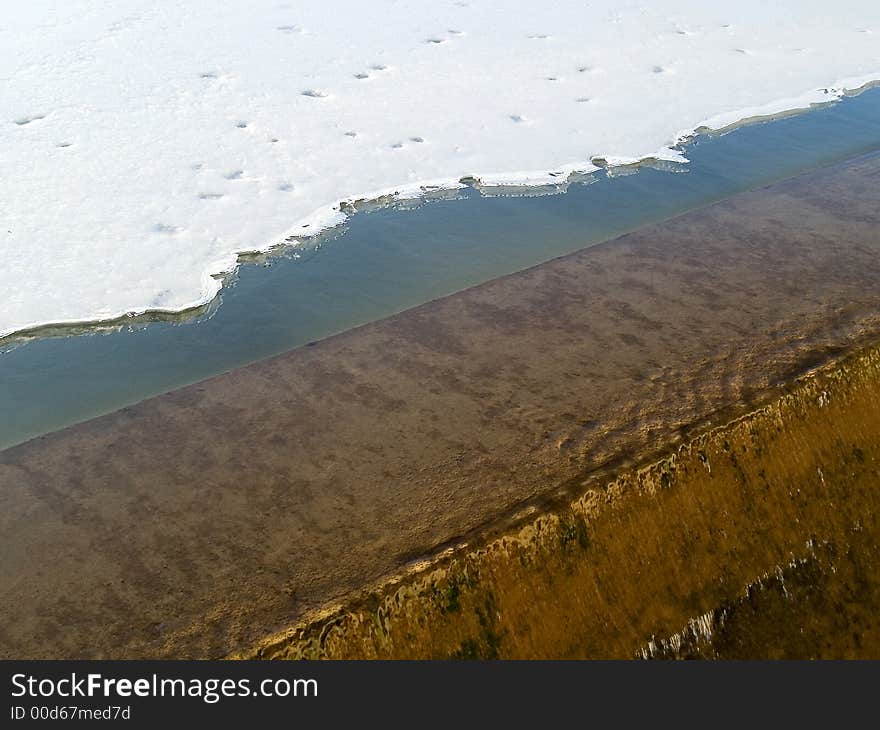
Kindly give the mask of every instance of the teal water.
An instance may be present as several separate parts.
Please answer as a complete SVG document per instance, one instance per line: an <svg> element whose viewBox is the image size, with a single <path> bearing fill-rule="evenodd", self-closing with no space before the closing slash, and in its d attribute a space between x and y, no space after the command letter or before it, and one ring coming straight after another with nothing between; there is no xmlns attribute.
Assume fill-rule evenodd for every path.
<svg viewBox="0 0 880 730"><path fill-rule="evenodd" d="M273 257L270 267L260 263L244 264L206 316L184 322L157 322L105 332L41 338L0 353L0 448L11 445L329 335L473 285L594 244L639 227L773 181L880 148L880 88L808 113L744 127L723 136L697 137L686 147L691 163L683 173L643 168L633 175L599 175L595 184L571 186L564 194L531 197L485 197L469 189L459 199L429 202L413 210L382 209L352 217L344 234L299 257Z"/></svg>

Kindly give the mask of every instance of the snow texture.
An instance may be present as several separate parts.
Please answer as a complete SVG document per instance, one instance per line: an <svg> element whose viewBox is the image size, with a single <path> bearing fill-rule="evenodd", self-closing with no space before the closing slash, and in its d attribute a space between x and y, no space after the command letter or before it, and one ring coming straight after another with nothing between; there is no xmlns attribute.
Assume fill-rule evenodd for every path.
<svg viewBox="0 0 880 730"><path fill-rule="evenodd" d="M684 159L674 147L699 127L716 128L829 100L880 78L880 2L863 0L707 3L703 0L614 1L424 0L327 1L229 0L0 0L0 336L45 324L105 320L150 310L179 311L212 300L221 286L217 275L234 269L239 253L261 250L342 222L340 203L392 194L410 196L472 176L486 185L559 183L568 173L647 158Z"/></svg>

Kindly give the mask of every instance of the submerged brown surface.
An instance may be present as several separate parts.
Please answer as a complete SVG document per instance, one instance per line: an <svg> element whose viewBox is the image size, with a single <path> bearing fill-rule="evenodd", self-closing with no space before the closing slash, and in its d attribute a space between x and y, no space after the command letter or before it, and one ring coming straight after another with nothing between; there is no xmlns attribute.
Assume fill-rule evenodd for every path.
<svg viewBox="0 0 880 730"><path fill-rule="evenodd" d="M241 654L248 658L685 658L879 658L880 650L880 347L873 347L803 378L790 391L756 410L698 436L655 463L622 471L612 482L588 477L576 499L482 544L470 546L396 578L336 608L329 608Z"/></svg>
<svg viewBox="0 0 880 730"><path fill-rule="evenodd" d="M872 155L729 200L603 244L39 439L0 453L0 606L0 655L20 657L216 656L247 646L263 635L293 624L306 613L530 506L581 488L582 483L668 447L686 430L746 408L794 376L880 331L880 156Z"/></svg>

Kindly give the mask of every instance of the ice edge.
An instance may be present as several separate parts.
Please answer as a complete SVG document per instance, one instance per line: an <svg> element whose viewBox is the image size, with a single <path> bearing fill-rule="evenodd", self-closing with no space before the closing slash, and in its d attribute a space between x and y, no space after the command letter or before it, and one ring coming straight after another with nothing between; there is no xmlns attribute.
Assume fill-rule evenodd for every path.
<svg viewBox="0 0 880 730"><path fill-rule="evenodd" d="M847 96L854 96L880 84L880 70L874 73L846 78L826 87L817 88L796 96L786 97L763 105L715 115L677 133L671 143L651 153L638 156L598 153L591 156L589 162L573 162L555 166L552 170L491 173L443 178L390 187L321 206L310 215L299 220L271 241L255 248L243 248L206 266L202 274L202 294L195 300L176 308L148 307L111 312L100 312L88 317L62 320L34 321L0 331L0 346L14 337L26 336L28 332L51 327L85 327L149 315L177 315L204 307L212 302L223 289L224 279L233 274L241 264L243 255L265 254L289 242L304 243L346 222L353 214L342 211L346 206L383 199L391 201L422 198L431 193L464 188L463 180L470 179L488 188L510 186L527 188L564 184L572 175L588 173L610 168L637 164L652 160L680 163L689 162L680 148L699 134L725 132L750 124L764 122L834 103ZM595 165L593 161L602 161L603 165Z"/></svg>

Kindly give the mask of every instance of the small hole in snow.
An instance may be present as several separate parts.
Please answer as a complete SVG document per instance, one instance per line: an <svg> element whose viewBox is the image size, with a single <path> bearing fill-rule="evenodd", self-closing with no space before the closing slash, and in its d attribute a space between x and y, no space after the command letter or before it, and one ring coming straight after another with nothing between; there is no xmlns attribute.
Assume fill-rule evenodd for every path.
<svg viewBox="0 0 880 730"><path fill-rule="evenodd" d="M14 123L19 126L23 126L31 123L35 121L41 120L45 118L45 115L34 115L32 116L25 117L14 120Z"/></svg>

